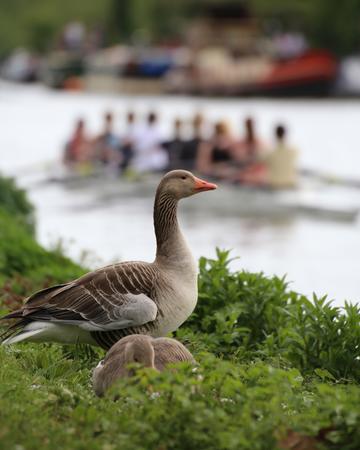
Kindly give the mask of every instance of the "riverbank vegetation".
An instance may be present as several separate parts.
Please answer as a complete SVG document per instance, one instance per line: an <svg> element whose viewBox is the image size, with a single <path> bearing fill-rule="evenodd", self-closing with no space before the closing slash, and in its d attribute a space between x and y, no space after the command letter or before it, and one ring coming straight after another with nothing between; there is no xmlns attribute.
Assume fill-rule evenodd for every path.
<svg viewBox="0 0 360 450"><path fill-rule="evenodd" d="M119 41L126 42L152 41L160 39L164 41L178 39L185 31L192 19L205 15L214 5L239 6L238 0L181 0L175 3L163 0L106 0L89 2L85 0L72 1L68 0L33 0L30 7L22 0L0 0L0 57L17 47L26 47L32 50L43 52L50 50L61 40L61 32L66 23L73 20L80 20L90 28L97 28L104 31L106 44L111 45ZM359 43L358 25L360 17L360 6L358 0L344 0L341 5L335 0L294 0L290 2L286 0L247 0L239 4L260 23L264 33L290 29L301 31L308 37L311 46L326 48L340 55L356 53Z"/></svg>
<svg viewBox="0 0 360 450"><path fill-rule="evenodd" d="M97 450L130 449L262 449L293 448L358 449L360 445L360 314L359 307L347 304L342 308L335 307L325 298L309 299L291 290L285 279L246 272L232 272L229 267L230 253L218 250L216 259L201 258L200 265L198 306L192 316L175 334L193 353L199 365L195 368L185 365L161 374L146 370L139 370L134 378L120 381L106 398L98 399L93 394L90 381L91 371L103 354L102 350L85 346L63 346L52 344L24 344L0 348L0 447L8 449L92 449ZM7 180L0 183L0 308L3 312L16 308L25 296L37 289L78 276L86 270L71 261L58 250L45 250L36 242L33 232L33 211L24 194ZM4 199L19 198L17 203Z"/></svg>

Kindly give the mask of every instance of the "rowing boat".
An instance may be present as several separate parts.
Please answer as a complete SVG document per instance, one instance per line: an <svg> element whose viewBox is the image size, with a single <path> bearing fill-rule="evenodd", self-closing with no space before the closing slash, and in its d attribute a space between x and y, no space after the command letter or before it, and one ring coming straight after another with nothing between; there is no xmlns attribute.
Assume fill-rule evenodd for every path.
<svg viewBox="0 0 360 450"><path fill-rule="evenodd" d="M357 189L351 186L330 184L319 178L300 176L299 188L287 190L273 190L247 187L220 182L221 188L205 199L196 199L183 205L184 209L193 209L205 214L210 213L220 216L227 215L246 217L259 217L272 218L302 216L319 219L343 221L356 221L360 210L360 197ZM125 199L151 197L158 182L159 174L146 174L132 178L109 176L99 171L91 174L81 175L71 171L42 181L46 183L58 183L67 191L73 191L86 190L93 205L115 204Z"/></svg>

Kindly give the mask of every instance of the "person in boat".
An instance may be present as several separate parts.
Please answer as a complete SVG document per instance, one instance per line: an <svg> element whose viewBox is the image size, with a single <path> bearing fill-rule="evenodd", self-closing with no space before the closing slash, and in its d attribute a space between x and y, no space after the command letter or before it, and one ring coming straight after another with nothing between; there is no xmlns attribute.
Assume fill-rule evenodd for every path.
<svg viewBox="0 0 360 450"><path fill-rule="evenodd" d="M257 136L255 122L252 117L247 117L244 122L244 137L239 141L238 141L234 147L234 158L238 166L246 166L251 165L256 162L259 157L264 149L264 145L261 140Z"/></svg>
<svg viewBox="0 0 360 450"><path fill-rule="evenodd" d="M104 120L103 131L94 139L93 146L93 159L104 164L111 164L119 159L119 150L120 142L118 137L113 130L113 124L114 120L112 112L106 112L104 115Z"/></svg>
<svg viewBox="0 0 360 450"><path fill-rule="evenodd" d="M179 118L174 119L174 130L172 139L168 141L163 142L163 146L168 154L168 159L169 163L168 166L168 170L178 169L180 167L185 168L181 160L182 153L185 142L182 137L182 133L183 121Z"/></svg>
<svg viewBox="0 0 360 450"><path fill-rule="evenodd" d="M146 125L137 134L136 141L134 147L134 155L131 166L136 171L140 173L147 172L156 172L164 170L168 165L168 155L162 144L163 141L161 135L158 125L158 115L154 112L150 112L147 117Z"/></svg>
<svg viewBox="0 0 360 450"><path fill-rule="evenodd" d="M228 178L233 171L233 162L234 164L233 155L235 142L231 135L228 125L222 121L215 124L212 138L207 143L206 141L200 144L196 163L196 167L198 171L209 176L212 176L216 178Z"/></svg>
<svg viewBox="0 0 360 450"><path fill-rule="evenodd" d="M90 141L86 133L85 128L85 121L82 119L77 120L73 134L68 142L65 147L64 156L63 160L65 165L74 167L89 160L90 156Z"/></svg>
<svg viewBox="0 0 360 450"><path fill-rule="evenodd" d="M137 139L138 127L136 123L136 116L133 111L129 111L126 116L126 130L123 136L120 148L120 160L119 165L120 171L124 171L130 166L132 159L134 155L134 147Z"/></svg>
<svg viewBox="0 0 360 450"><path fill-rule="evenodd" d="M203 133L203 129L204 119L201 114L197 113L193 118L192 123L192 127L193 131L191 139L185 142L182 148L180 155L181 167L182 167L188 170L194 170L200 146L204 142Z"/></svg>
<svg viewBox="0 0 360 450"><path fill-rule="evenodd" d="M255 186L262 186L274 189L286 189L295 187L297 183L297 151L286 143L286 129L284 125L280 124L275 127L275 144L272 150L258 158L258 160L240 173L239 180L242 183Z"/></svg>
<svg viewBox="0 0 360 450"><path fill-rule="evenodd" d="M297 161L298 151L287 143L287 131L285 125L280 124L275 127L275 145L271 152L265 157L264 161L266 165L266 182L270 187L278 189L291 188L295 187L297 183L298 172L297 169Z"/></svg>

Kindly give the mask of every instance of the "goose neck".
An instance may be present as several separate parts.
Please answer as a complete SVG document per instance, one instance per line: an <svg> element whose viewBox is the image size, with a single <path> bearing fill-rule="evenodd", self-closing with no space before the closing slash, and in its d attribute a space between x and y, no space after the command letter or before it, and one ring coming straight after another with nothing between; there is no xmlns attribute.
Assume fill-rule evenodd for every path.
<svg viewBox="0 0 360 450"><path fill-rule="evenodd" d="M154 206L154 224L157 246L157 258L167 256L175 250L182 241L182 237L177 218L177 208L178 200L171 195L165 192L160 191L156 194Z"/></svg>
<svg viewBox="0 0 360 450"><path fill-rule="evenodd" d="M135 340L133 342L129 342L125 347L125 364L127 365L133 363L141 363L144 367L148 367L155 368L154 362L155 358L154 350L151 344L147 340L143 340L139 341Z"/></svg>

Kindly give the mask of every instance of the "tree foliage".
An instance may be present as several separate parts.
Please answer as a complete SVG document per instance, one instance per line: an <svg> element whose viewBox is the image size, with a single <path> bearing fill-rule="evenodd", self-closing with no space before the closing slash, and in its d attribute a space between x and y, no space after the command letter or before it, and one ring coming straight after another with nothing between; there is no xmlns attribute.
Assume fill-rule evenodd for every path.
<svg viewBox="0 0 360 450"><path fill-rule="evenodd" d="M325 48L335 52L339 55L353 53L358 53L360 46L360 0L345 0L341 2L334 0L292 0L291 2L284 0L273 0L270 2L266 0L251 0L250 2L255 13L263 17L278 19L284 29L294 28L304 32L308 37L313 46Z"/></svg>
<svg viewBox="0 0 360 450"><path fill-rule="evenodd" d="M105 23L105 18L107 14L110 0L92 1L79 0L75 1L69 0L33 0L29 2L25 0L0 0L0 56L14 48L19 47L26 47L38 51L45 51L51 49L57 41L64 26L68 21L75 20L81 20L87 25L92 26Z"/></svg>
<svg viewBox="0 0 360 450"><path fill-rule="evenodd" d="M204 14L209 4L234 3L238 4L238 0L200 0L196 2L189 0L180 0L176 2L169 2L165 0L97 0L91 1L79 0L75 2L70 0L33 0L30 5L26 0L0 0L0 56L16 46L24 46L41 51L51 49L65 23L71 20L80 20L89 26L103 25L109 44L123 40L154 40L171 37L178 37L185 31L187 22L194 17ZM279 0L246 0L242 2L249 7L250 13L259 18L265 29L271 28L274 24L283 29L295 29L305 32L312 45L329 49L341 55L358 51L360 44L360 0L344 0L340 2L332 0Z"/></svg>

